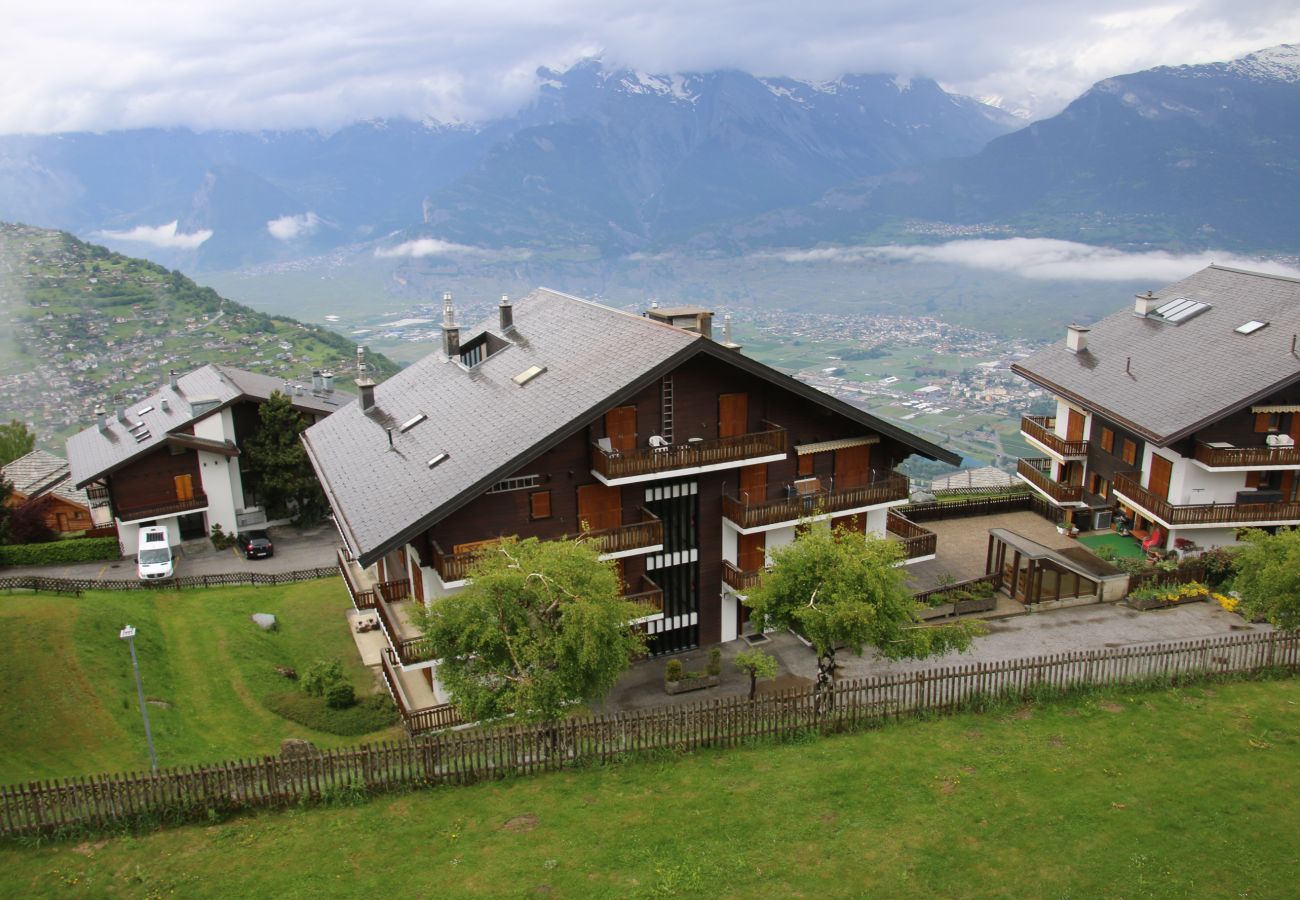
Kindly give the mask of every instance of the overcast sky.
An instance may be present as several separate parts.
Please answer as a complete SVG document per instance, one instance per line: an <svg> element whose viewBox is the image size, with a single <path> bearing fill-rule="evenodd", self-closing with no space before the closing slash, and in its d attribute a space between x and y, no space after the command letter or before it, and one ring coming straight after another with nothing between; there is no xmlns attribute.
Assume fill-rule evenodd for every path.
<svg viewBox="0 0 1300 900"><path fill-rule="evenodd" d="M738 68L760 74L827 80L850 71L934 77L950 89L1049 116L1099 78L1160 65L1226 60L1274 44L1300 42L1300 4L1292 0L1188 0L1145 4L1131 0L1022 0L998 3L963 0L653 0L634 4L596 0L368 0L35 0L4 0L0 8L0 134L183 125L198 128L333 128L357 119L394 116L466 121L509 112L529 100L539 65L563 67L584 56L602 54L606 63L656 72Z"/></svg>

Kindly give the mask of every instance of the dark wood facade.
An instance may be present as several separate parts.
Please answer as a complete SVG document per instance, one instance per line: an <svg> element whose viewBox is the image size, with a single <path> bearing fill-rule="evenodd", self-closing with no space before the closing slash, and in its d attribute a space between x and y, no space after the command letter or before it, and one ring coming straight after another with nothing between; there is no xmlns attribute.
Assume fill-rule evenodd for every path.
<svg viewBox="0 0 1300 900"><path fill-rule="evenodd" d="M653 504L647 493L666 485L691 484L692 546L698 561L695 569L699 644L721 640L724 496L731 503L742 497L754 505L797 497L796 483L816 479L819 489L866 488L881 481L895 487L901 478L891 470L913 451L895 439L873 434L865 425L827 409L753 374L711 356L696 356L631 399L595 416L584 428L549 448L491 490L439 521L414 541L422 565L433 568L476 544L509 535L547 539L612 528L634 529L643 526ZM696 457L674 456L674 449L745 434L780 431L780 459L743 466L744 459L732 459L722 468L701 472L675 468L674 460L696 463ZM670 381L672 442L662 453L662 469L628 482L605 486L592 470L607 451L639 453L652 447L651 438L664 434L665 380ZM628 592L637 592L645 574L656 580L656 571L646 571L647 552L631 552L619 561ZM827 441L868 437L874 442L801 456L795 448ZM683 523L668 521L657 531L633 532L633 536L660 533L670 542ZM741 548L749 563L761 541L750 540ZM881 494L880 502L906 498L906 479L901 493ZM444 565L443 571L455 575L464 570ZM772 457L770 446L753 452Z"/></svg>
<svg viewBox="0 0 1300 900"><path fill-rule="evenodd" d="M162 446L152 452L134 460L107 476L106 480L114 515L123 522L169 515L201 508L207 504L202 485L198 455L194 450Z"/></svg>

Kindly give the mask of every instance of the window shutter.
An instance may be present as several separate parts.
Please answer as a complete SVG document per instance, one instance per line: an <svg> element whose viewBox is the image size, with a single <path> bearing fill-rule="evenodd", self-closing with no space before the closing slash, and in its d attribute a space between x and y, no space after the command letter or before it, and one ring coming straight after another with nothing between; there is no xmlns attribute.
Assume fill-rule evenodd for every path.
<svg viewBox="0 0 1300 900"><path fill-rule="evenodd" d="M551 507L551 494L549 490L544 491L534 492L530 494L530 514L532 519L545 519L550 518L552 514Z"/></svg>

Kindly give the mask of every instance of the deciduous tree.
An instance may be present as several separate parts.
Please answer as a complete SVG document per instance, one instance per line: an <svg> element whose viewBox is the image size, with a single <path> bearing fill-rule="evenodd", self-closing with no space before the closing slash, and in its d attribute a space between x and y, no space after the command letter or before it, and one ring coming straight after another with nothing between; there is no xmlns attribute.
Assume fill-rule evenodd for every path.
<svg viewBox="0 0 1300 900"><path fill-rule="evenodd" d="M580 541L509 540L485 549L470 573L470 581L460 593L434 601L423 618L424 631L441 663L438 676L463 718L480 721L507 715L543 721L559 720L571 704L600 698L613 687L617 678L644 649L644 635L631 624L648 609L621 598L619 580L612 564L600 561L596 546Z"/></svg>
<svg viewBox="0 0 1300 900"><path fill-rule="evenodd" d="M1285 529L1271 535L1253 528L1244 535L1244 547L1234 561L1238 572L1233 585L1242 598L1241 612L1249 619L1263 618L1279 629L1287 631L1300 631L1300 530Z"/></svg>
<svg viewBox="0 0 1300 900"><path fill-rule="evenodd" d="M736 654L733 663L750 677L749 699L753 700L756 694L757 683L760 678L765 679L775 677L777 670L777 660L758 648Z"/></svg>
<svg viewBox="0 0 1300 900"><path fill-rule="evenodd" d="M789 545L773 550L773 566L746 601L756 619L767 627L792 628L811 642L818 658L817 690L822 692L834 684L837 651L845 647L856 655L869 645L889 659L920 658L968 648L978 629L972 622L936 627L923 626L918 619L916 602L898 565L903 552L896 542L848 530L812 526Z"/></svg>
<svg viewBox="0 0 1300 900"><path fill-rule="evenodd" d="M35 437L27 428L25 424L15 419L6 424L0 425L0 466L5 465L29 453L34 449Z"/></svg>

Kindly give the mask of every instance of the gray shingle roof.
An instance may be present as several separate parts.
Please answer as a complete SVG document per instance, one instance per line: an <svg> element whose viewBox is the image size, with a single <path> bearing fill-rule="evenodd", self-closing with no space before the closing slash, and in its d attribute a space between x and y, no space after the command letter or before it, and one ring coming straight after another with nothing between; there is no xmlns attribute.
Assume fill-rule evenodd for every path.
<svg viewBox="0 0 1300 900"><path fill-rule="evenodd" d="M1074 354L1059 342L1014 366L1012 370L1049 390L1095 410L1164 447L1187 436L1203 426L1272 392L1300 375L1300 360L1292 352L1293 335L1300 333L1300 280L1213 266L1153 293L1166 301L1184 297L1209 304L1209 308L1177 325L1135 315L1132 305L1090 326L1085 353ZM1267 322L1269 326L1247 336L1233 330L1251 320Z"/></svg>
<svg viewBox="0 0 1300 900"><path fill-rule="evenodd" d="M546 289L539 289L514 305L514 330L505 335L513 343L469 371L446 358L439 349L375 388L375 407L366 414L354 403L307 430L303 440L334 508L338 525L350 547L365 564L405 542L597 415L700 351L714 353L802 395L893 434L926 454L949 458L953 455L693 333ZM485 330L496 331L496 319L460 331L462 347ZM511 379L533 366L547 370L521 387ZM429 417L403 434L399 426L421 414ZM447 457L430 469L429 462L443 454ZM386 429L393 429L391 450Z"/></svg>
<svg viewBox="0 0 1300 900"><path fill-rule="evenodd" d="M210 364L180 376L175 390L167 384L144 400L126 407L126 423L119 421L114 410L108 410L108 423L104 432L94 425L70 437L66 445L74 484L80 487L136 458L163 445L169 433L185 430L197 419L244 397L266 401L275 390L293 393L283 379L218 365ZM314 413L330 413L355 398L353 394L336 390L330 395L307 392L291 395L294 406ZM204 401L204 405L195 411L192 404Z"/></svg>
<svg viewBox="0 0 1300 900"><path fill-rule="evenodd" d="M89 508L89 501L85 491L76 489L69 479L69 463L62 458L42 450L36 450L11 462L3 467L3 477L13 485L15 490L30 499L45 494L52 494L70 502Z"/></svg>

